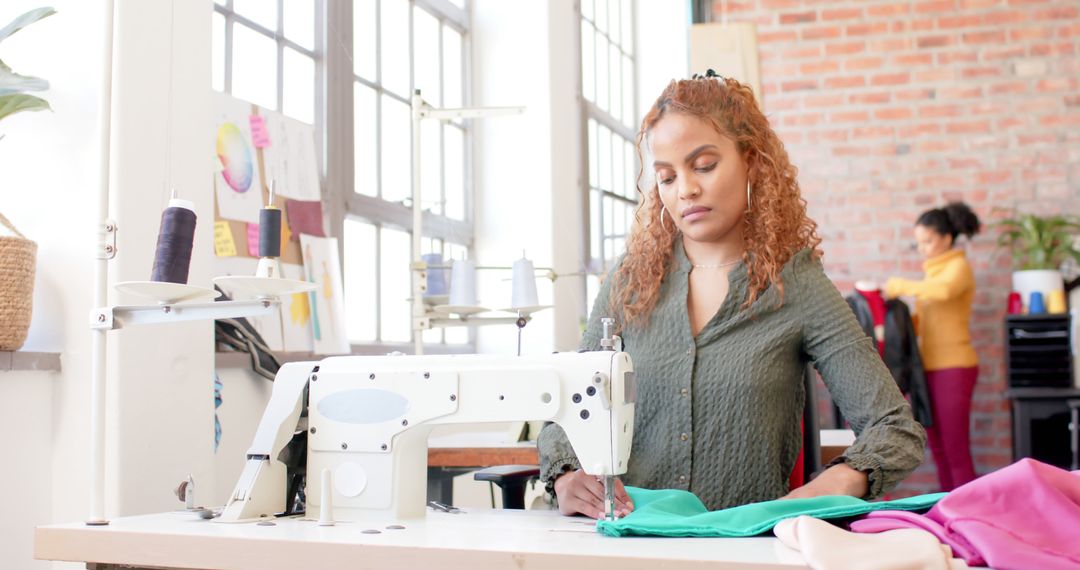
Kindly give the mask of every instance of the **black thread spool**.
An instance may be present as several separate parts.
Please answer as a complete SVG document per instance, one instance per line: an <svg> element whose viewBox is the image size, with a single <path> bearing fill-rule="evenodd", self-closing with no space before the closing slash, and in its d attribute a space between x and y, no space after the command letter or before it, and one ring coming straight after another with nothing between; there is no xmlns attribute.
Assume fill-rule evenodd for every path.
<svg viewBox="0 0 1080 570"><path fill-rule="evenodd" d="M193 203L187 200L173 198L162 214L151 279L156 282L187 283L193 246L196 220Z"/></svg>
<svg viewBox="0 0 1080 570"><path fill-rule="evenodd" d="M268 207L260 209L259 221L259 257L264 258L275 258L280 257L281 241L281 210L273 207Z"/></svg>

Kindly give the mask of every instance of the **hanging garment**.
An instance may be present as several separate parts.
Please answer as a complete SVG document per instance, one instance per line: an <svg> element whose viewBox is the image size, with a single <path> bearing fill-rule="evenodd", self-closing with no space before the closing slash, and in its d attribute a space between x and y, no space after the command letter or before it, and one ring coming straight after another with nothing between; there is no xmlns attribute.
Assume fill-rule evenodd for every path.
<svg viewBox="0 0 1080 570"><path fill-rule="evenodd" d="M876 534L862 534L849 532L825 521L807 516L782 520L774 527L774 533L783 544L801 553L809 566L815 570L845 570L856 567L862 570L965 570L969 567L962 559L954 558L949 547L940 543L934 535L921 529L910 528L893 530Z"/></svg>
<svg viewBox="0 0 1080 570"><path fill-rule="evenodd" d="M625 517L614 521L601 520L597 522L597 529L610 536L722 537L744 537L757 535L769 531L781 520L804 515L825 519L852 517L879 509L925 511L943 497L944 493L930 494L890 501L870 502L850 496L827 496L798 499L773 500L709 512L702 502L692 493L681 490L649 490L633 487L625 487L636 509Z"/></svg>
<svg viewBox="0 0 1080 570"><path fill-rule="evenodd" d="M918 344L909 309L906 304L896 298L885 301L883 360L903 394L909 396L913 414L916 420L925 427L933 426L929 392ZM874 320L869 301L862 295L856 293L845 297L855 315L858 323L868 336L874 339Z"/></svg>
<svg viewBox="0 0 1080 570"><path fill-rule="evenodd" d="M988 565L1000 570L1021 569L1061 570L1080 568L1080 471L1069 472L1026 457L1007 467L981 477L952 491L925 515L885 510L869 514L865 519L851 523L852 531L872 533L901 528L919 528L931 532L973 566Z"/></svg>
<svg viewBox="0 0 1080 570"><path fill-rule="evenodd" d="M878 348L879 353L884 359L885 349L885 335L886 301L879 290L864 291L856 288L856 293L866 301L871 314L872 326L872 336Z"/></svg>

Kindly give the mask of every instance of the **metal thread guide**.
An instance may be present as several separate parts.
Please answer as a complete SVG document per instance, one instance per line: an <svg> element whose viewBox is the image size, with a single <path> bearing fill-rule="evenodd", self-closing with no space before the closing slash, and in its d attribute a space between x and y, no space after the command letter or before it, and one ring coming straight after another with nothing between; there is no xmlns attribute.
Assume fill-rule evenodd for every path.
<svg viewBox="0 0 1080 570"><path fill-rule="evenodd" d="M621 350L621 340L618 336L613 334L613 329L615 321L612 317L603 317L601 321L603 328L603 333L600 343L602 350L615 351ZM608 520L612 521L616 520L615 505L615 477L612 475L604 475L604 498L605 516ZM600 386L601 394L604 387Z"/></svg>

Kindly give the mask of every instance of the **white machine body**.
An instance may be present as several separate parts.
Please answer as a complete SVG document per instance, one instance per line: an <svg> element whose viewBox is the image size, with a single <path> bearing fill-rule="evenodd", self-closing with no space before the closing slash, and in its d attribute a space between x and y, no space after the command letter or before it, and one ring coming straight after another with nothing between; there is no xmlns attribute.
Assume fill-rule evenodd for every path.
<svg viewBox="0 0 1080 570"><path fill-rule="evenodd" d="M334 519L359 520L373 513L403 519L423 517L426 511L428 435L435 425L548 420L562 426L585 471L598 477L625 474L632 442L636 384L631 360L625 352L598 351L527 357L475 355L433 356L352 356L328 358L320 362L289 363L278 372L273 392L249 452L247 463L234 492L221 517L222 522L248 520L285 511L286 467L277 458L298 427L305 385L309 385L306 498L308 516L319 516L324 468L331 472Z"/></svg>

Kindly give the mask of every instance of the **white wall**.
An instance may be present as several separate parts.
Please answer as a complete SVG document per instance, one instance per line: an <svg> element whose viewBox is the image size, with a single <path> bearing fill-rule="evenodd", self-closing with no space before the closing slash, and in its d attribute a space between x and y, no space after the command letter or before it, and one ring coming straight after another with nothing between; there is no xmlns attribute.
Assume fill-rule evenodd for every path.
<svg viewBox="0 0 1080 570"><path fill-rule="evenodd" d="M55 112L19 114L0 121L0 132L7 135L0 143L0 209L25 235L39 243L33 319L25 350L61 351L62 373L0 372L0 395L6 424L18 434L7 438L9 458L17 458L0 471L0 486L25 509L26 517L6 517L0 528L0 565L10 569L47 568L49 563L32 561L32 526L58 520L83 518L88 511L88 460L87 441L89 384L86 373L89 367L87 316L90 307L91 251L89 246L93 220L86 213L92 211L97 168L96 117L101 25L101 3L71 0L52 3L60 13L20 31L0 44L0 57L17 72L48 78L53 88L45 94ZM41 3L30 0L6 0L0 7L0 21L4 23Z"/></svg>
<svg viewBox="0 0 1080 570"><path fill-rule="evenodd" d="M213 197L210 182L213 133L211 117L209 0L175 2L171 0L127 0L117 3L116 58L114 97L114 181L111 210L120 228L117 257L110 265L112 282L149 279L160 218L172 188L195 203L198 220L189 284L211 286ZM191 472L201 488L213 489L213 323L208 321L170 325L154 325L116 331L110 341L110 361L117 365L110 392L109 478L109 503L115 513L126 515L172 509L179 504L170 491ZM140 303L137 298L112 297L122 303Z"/></svg>
<svg viewBox="0 0 1080 570"><path fill-rule="evenodd" d="M33 502L26 518L9 518L0 529L0 566L10 569L49 567L48 563L31 561L33 525L85 519L90 509L89 403L90 371L88 316L92 303L92 266L99 151L97 128L98 97L103 73L102 44L104 2L54 0L58 13L0 43L0 57L17 71L50 79L53 88L45 94L55 112L18 115L0 123L5 139L0 142L0 210L39 245L34 317L25 350L60 351L63 371L58 374L0 372L0 402L5 402L5 424L19 430L7 452L20 460L0 471L0 486L21 502ZM120 0L118 6L113 159L112 217L119 223L119 254L110 267L112 281L148 279L161 208L165 201L166 116L172 110L172 182L197 205L200 221L195 250L209 252L211 234L208 89L210 68L209 0ZM173 508L177 503L169 490L189 471L212 485L212 330L209 324L109 332L110 354L106 515L111 517ZM2 23L43 3L35 0L5 0L0 6ZM208 282L210 254L192 260L191 282ZM174 43L171 81L168 67L170 36ZM110 295L110 303L132 301ZM176 18L170 34L170 13Z"/></svg>

